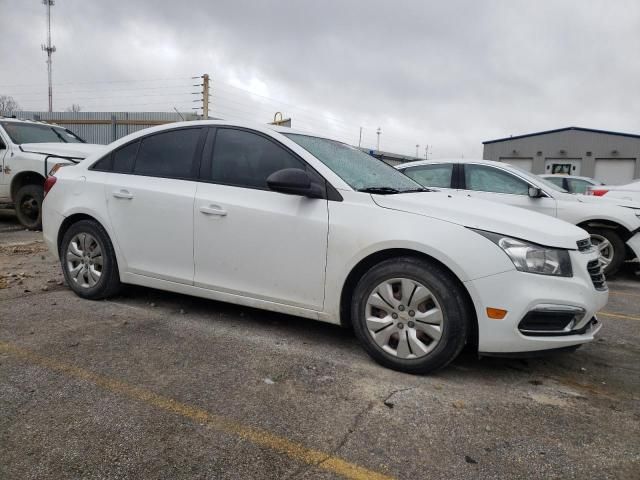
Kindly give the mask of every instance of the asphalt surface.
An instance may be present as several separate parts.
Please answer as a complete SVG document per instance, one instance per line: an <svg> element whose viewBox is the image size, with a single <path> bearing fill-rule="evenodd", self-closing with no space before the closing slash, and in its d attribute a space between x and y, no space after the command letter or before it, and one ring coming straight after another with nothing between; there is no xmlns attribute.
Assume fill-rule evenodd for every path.
<svg viewBox="0 0 640 480"><path fill-rule="evenodd" d="M106 478L358 478L412 478L638 478L640 462L640 281L629 271L610 283L610 302L599 317L604 325L597 341L572 353L525 360L482 358L466 352L448 368L431 376L408 376L379 367L369 359L348 330L302 319L142 288L127 287L119 297L98 303L79 299L64 284L59 266L44 248L39 232L23 231L9 212L0 211L0 479Z"/></svg>

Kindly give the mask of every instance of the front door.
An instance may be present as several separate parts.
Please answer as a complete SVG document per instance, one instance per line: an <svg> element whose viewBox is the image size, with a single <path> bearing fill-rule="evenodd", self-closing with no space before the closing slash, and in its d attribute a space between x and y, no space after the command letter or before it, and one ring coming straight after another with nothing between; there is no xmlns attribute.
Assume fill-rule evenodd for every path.
<svg viewBox="0 0 640 480"><path fill-rule="evenodd" d="M194 161L199 157L201 128L187 128L154 134L116 150L113 155L113 172L129 171L133 173L115 173L111 175L105 191L109 214L116 241L124 254L127 272L188 284L193 284L193 205L196 188Z"/></svg>
<svg viewBox="0 0 640 480"><path fill-rule="evenodd" d="M485 165L468 163L464 165L463 184L463 192L468 196L510 205L553 216L557 216L556 200L550 197L532 198L528 196L529 183L523 179L505 170Z"/></svg>
<svg viewBox="0 0 640 480"><path fill-rule="evenodd" d="M224 292L320 311L323 305L328 226L328 205L326 199L315 199L269 191L265 180L271 173L284 168L308 169L304 162L282 146L275 140L252 131L228 128L218 128L211 131L204 149L201 181L198 185L194 207L194 235L195 285Z"/></svg>

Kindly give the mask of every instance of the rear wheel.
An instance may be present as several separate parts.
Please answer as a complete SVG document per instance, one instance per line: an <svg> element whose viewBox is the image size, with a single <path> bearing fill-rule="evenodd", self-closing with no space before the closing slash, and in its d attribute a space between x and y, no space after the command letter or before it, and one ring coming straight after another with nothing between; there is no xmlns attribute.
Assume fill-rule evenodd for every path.
<svg viewBox="0 0 640 480"><path fill-rule="evenodd" d="M587 228L590 235L592 244L598 249L601 263L605 275L610 276L614 275L620 268L626 257L626 249L623 241L615 230L607 229Z"/></svg>
<svg viewBox="0 0 640 480"><path fill-rule="evenodd" d="M60 257L63 271L66 281L73 291L81 297L89 299L101 299L114 295L120 288L119 274L114 250L108 235L102 226L93 220L82 220L70 226L64 236L60 246Z"/></svg>
<svg viewBox="0 0 640 480"><path fill-rule="evenodd" d="M352 301L352 321L356 335L367 352L379 363L390 368L410 373L427 373L443 367L456 358L465 345L469 323L471 317L464 294L449 273L423 260L410 257L404 257L384 261L367 272L357 284Z"/></svg>
<svg viewBox="0 0 640 480"><path fill-rule="evenodd" d="M15 200L16 215L20 223L28 229L37 230L41 229L42 225L42 203L44 196L43 186L32 184L21 186L17 192Z"/></svg>

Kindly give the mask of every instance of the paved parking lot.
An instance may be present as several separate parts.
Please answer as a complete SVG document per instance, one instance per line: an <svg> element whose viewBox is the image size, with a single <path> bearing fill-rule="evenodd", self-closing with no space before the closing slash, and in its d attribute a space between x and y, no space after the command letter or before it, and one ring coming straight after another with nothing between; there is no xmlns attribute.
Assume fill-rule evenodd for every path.
<svg viewBox="0 0 640 480"><path fill-rule="evenodd" d="M478 358L468 352L441 373L422 377L396 373L375 365L362 351L349 331L313 321L130 286L118 298L100 302L81 301L63 283L60 268L45 250L39 232L28 232L18 227L9 211L0 213L0 478L407 478L638 478L640 459L640 281L629 271L610 283L610 302L599 317L605 325L597 341L573 353L526 360Z"/></svg>

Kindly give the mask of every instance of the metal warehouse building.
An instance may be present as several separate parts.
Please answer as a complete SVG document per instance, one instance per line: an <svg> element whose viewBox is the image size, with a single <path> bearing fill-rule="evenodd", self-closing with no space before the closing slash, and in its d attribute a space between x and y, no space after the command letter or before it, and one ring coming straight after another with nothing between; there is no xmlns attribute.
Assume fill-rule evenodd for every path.
<svg viewBox="0 0 640 480"><path fill-rule="evenodd" d="M567 127L559 129L540 132L487 141L483 142L484 148L483 158L512 164L537 174L567 173L591 177L608 184L624 184L640 177L640 135L575 127Z"/></svg>

